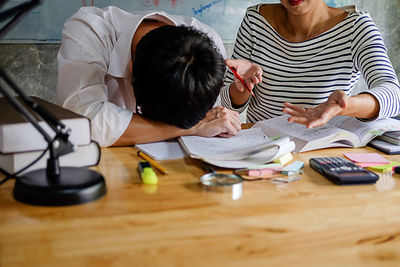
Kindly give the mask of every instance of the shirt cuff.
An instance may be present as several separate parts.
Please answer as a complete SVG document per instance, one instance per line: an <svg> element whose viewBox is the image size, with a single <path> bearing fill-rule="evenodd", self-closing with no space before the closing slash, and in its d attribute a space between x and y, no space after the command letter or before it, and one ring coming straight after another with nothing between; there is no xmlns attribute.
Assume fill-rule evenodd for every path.
<svg viewBox="0 0 400 267"><path fill-rule="evenodd" d="M398 115L400 111L400 91L397 86L393 86L387 85L389 86L381 86L375 87L367 91L361 93L367 93L375 97L379 104L379 113L375 117L367 120L374 120L380 118L384 118L393 117Z"/></svg>
<svg viewBox="0 0 400 267"><path fill-rule="evenodd" d="M234 107L233 107L229 93L229 89L230 85L227 85L223 87L221 91L221 100L222 106L226 107L230 109L239 113L241 113L245 111L250 101L251 97L251 95L249 98L247 102L242 106L238 108Z"/></svg>

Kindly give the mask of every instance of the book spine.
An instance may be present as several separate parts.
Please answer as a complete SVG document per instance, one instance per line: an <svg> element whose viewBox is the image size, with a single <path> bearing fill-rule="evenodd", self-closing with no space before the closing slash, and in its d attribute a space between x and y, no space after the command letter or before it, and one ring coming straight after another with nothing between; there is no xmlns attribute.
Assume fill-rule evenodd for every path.
<svg viewBox="0 0 400 267"><path fill-rule="evenodd" d="M95 166L99 163L101 156L101 152L100 147L98 143L93 140L90 144L82 146L78 146L75 152L64 155L59 158L61 168L62 167L86 167ZM18 171L28 165L36 159L41 155L43 151L33 151L29 152L24 152L8 154L0 154L0 168L9 173L14 173ZM46 168L48 156L50 155L46 151L46 154L36 163L21 174L38 169L42 168Z"/></svg>

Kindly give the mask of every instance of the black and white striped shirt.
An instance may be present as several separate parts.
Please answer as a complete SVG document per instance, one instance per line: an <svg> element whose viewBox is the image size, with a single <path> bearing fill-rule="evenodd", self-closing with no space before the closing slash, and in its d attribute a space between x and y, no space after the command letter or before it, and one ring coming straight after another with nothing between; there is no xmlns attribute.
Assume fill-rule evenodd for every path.
<svg viewBox="0 0 400 267"><path fill-rule="evenodd" d="M397 116L400 112L400 89L399 82L389 59L380 33L368 14L364 12L352 12L342 21L329 30L312 39L296 43L287 41L276 32L259 12L259 5L248 8L238 32L232 58L241 58L249 60L261 66L263 70L263 82L254 88L255 97L251 97L244 107L236 109L232 106L229 95L229 86L233 80L233 74L228 70L225 80L225 85L221 92L222 105L241 113L248 105L247 122L254 122L283 114L282 110L284 102L289 102L307 107L311 107L327 101L330 94L336 90L343 90L346 94L350 95L361 74L362 74L368 86L368 92L377 98L380 105L379 118Z"/></svg>

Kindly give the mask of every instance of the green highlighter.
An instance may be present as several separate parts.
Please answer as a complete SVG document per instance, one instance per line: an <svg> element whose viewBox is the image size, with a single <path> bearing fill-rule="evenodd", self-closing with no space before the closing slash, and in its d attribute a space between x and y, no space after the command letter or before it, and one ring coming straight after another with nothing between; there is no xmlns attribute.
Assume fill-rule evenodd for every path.
<svg viewBox="0 0 400 267"><path fill-rule="evenodd" d="M145 161L141 161L138 165L139 172L143 183L144 184L154 185L158 183L158 179L156 174L152 168L150 163Z"/></svg>

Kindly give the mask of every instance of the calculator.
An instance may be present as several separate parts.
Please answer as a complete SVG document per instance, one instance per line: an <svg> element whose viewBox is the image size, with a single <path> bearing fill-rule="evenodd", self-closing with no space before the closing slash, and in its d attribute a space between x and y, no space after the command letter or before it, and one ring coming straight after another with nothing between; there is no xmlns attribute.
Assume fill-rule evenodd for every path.
<svg viewBox="0 0 400 267"><path fill-rule="evenodd" d="M342 157L322 157L318 158L311 158L309 161L310 166L317 171L336 184L341 185L364 184L372 184L376 182L379 178L379 176L373 172L363 168L348 160Z"/></svg>

